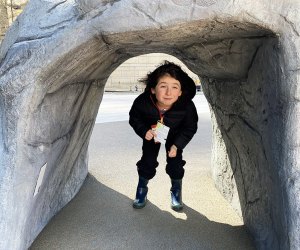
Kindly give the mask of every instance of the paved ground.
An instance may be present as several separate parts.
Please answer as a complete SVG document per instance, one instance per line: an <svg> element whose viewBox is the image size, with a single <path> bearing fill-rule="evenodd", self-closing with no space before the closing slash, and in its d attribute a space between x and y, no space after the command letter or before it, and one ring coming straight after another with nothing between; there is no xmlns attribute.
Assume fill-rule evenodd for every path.
<svg viewBox="0 0 300 250"><path fill-rule="evenodd" d="M170 209L169 193L170 181L164 170L164 153L162 149L159 158L160 165L156 176L149 184L148 204L143 210L136 210L132 208L132 199L134 198L137 178L135 163L140 156L141 148L141 140L137 137L129 126L128 121L96 124L93 133L90 144L89 175L77 196L59 213L54 217L32 245L31 250L44 249L156 249L242 250L255 249L251 238L246 231L242 221L215 188L210 176L210 146L211 142L210 117L206 112L200 115L199 130L194 139L187 147L184 153L184 157L187 161L185 177L183 183L183 199L185 206L183 212L177 213Z"/></svg>

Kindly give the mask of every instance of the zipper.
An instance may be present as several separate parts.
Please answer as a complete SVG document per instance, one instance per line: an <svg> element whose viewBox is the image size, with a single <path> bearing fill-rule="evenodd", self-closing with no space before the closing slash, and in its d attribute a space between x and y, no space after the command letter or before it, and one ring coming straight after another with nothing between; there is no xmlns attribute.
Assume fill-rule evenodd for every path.
<svg viewBox="0 0 300 250"><path fill-rule="evenodd" d="M168 110L163 114L162 114L160 110L154 101L151 95L150 94L150 98L153 104L156 108L159 114L160 120L161 123L164 124L163 121L164 116L165 114Z"/></svg>

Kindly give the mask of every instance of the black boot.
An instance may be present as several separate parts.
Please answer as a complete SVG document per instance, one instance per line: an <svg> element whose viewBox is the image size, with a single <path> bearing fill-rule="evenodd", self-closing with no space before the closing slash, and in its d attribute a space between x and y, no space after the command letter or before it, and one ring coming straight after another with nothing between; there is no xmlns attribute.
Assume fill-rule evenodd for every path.
<svg viewBox="0 0 300 250"><path fill-rule="evenodd" d="M183 209L182 196L182 179L176 179L178 180L172 179L171 178L171 182L172 186L170 190L171 192L171 208L176 211L179 211Z"/></svg>
<svg viewBox="0 0 300 250"><path fill-rule="evenodd" d="M147 194L148 190L147 183L148 185L148 180L140 176L139 179L139 180L136 193L136 197L134 201L133 202L133 207L137 209L139 209L145 207L147 200Z"/></svg>

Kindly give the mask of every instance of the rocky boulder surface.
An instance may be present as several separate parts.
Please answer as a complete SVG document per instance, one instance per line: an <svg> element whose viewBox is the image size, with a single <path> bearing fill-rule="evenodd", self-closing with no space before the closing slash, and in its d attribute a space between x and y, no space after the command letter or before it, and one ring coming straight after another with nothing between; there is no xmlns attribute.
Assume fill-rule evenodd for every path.
<svg viewBox="0 0 300 250"><path fill-rule="evenodd" d="M164 1L106 0L53 0L49 1L31 0L22 13L9 29L0 47L0 233L0 249L26 249L52 217L73 198L80 188L87 174L87 148L106 81L112 71L129 58L146 53L161 52L176 56L201 78L204 91L211 108L213 127L213 147L212 172L217 186L227 200L239 211L255 240L258 249L300 249L300 165L299 161L300 121L299 55L300 51L300 2L295 1L239 0L226 1L220 0L168 0Z"/></svg>

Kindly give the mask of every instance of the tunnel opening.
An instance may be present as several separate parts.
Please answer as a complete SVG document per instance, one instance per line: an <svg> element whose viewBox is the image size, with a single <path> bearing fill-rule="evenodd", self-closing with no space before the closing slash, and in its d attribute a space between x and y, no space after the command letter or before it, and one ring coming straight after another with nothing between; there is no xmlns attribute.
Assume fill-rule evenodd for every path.
<svg viewBox="0 0 300 250"><path fill-rule="evenodd" d="M93 141L99 145L100 149L93 152L94 158L98 154L101 159L94 162L90 162L89 166L98 164L98 162L109 162L105 159L107 155L113 155L113 146L116 146L116 141L120 140L125 147L132 149L132 145L140 145L135 148L137 155L133 158L124 160L122 156L132 156L134 153L125 152L120 154L116 152L122 151L122 147L117 149L115 154L118 154L111 162L103 165L118 165L119 161L121 164L131 162L129 165L131 169L135 171L132 176L136 177L136 168L135 163L140 157L142 145L140 140L130 144L126 143L126 137L139 137L130 129L123 135L116 131L117 136L110 129L114 122L125 122L127 128L130 127L128 123L128 117L129 110L135 98L144 91L145 85L142 83L138 83L138 80L144 77L149 71L153 70L165 60L169 60L178 64L193 78L196 85L201 85L198 77L192 72L179 60L176 57L161 53L153 53L131 58L122 64L111 74L106 83L102 101L99 110L96 120L96 124L103 124L103 126L97 133L96 139L105 135L106 139L104 139L105 143ZM192 140L193 150L185 150L184 156L186 153L189 159L188 162L192 161L193 163L198 165L205 172L210 176L210 162L211 154L210 150L211 146L210 116L208 104L203 93L199 91L193 100L196 106L200 120L198 133L194 136L198 139ZM160 163L160 168L164 169L165 152L162 148L159 155ZM111 176L118 175L111 169L102 169L100 170ZM201 141L205 141L206 145L201 144L198 148L193 141ZM106 147L110 149L109 153L101 153ZM134 74L131 70L139 70L140 72ZM136 183L136 178L132 181L133 187ZM196 157L201 154L206 157ZM139 84L136 89L132 86ZM151 63L146 64L145 61L151 61ZM204 128L205 132L202 131ZM128 166L123 166L127 168Z"/></svg>
<svg viewBox="0 0 300 250"><path fill-rule="evenodd" d="M133 153L121 153L118 157L114 158L116 165L119 160L123 164L131 161L130 168L135 171L133 175L135 179L133 181L133 187L136 183L136 162L141 157L142 141L134 132L128 123L130 106L133 104L134 99L144 91L145 85L141 83L140 85L137 81L144 77L149 71L153 70L165 60L169 60L178 64L195 80L195 84L199 81L195 75L180 61L176 58L167 54L158 53L154 54L148 54L132 58L120 65L112 74L113 79L108 79L105 87L106 91L103 96L102 100L96 120L96 124L103 124L103 127L114 125L110 122L125 122L130 131L121 135L116 131L119 135L117 136L112 133L104 132L100 129L98 136L109 134L111 139L109 140L106 139L104 144L99 147L105 148L107 144L113 152L113 146L120 137L125 148L131 148L137 144L135 156L134 158L123 160L121 156L132 156ZM210 137L210 117L208 105L203 93L199 91L193 100L196 106L198 114L205 123L205 125L200 124L200 128L205 128L206 132L201 134L207 145L198 148L194 146L194 150L188 150L184 153L189 155L189 159L193 158L194 165L197 161L199 166L204 165L208 166L210 161L207 156L210 155L210 148L211 144ZM160 168L164 169L165 153L162 145L160 152L159 157L160 159ZM131 137L138 137L138 140L130 143L126 142L127 135L131 140ZM125 80L122 84L126 86L120 87L119 79L123 79L125 76L131 80ZM197 158L197 154L203 154L206 156L204 160ZM102 161L105 161L105 155L101 153L102 157ZM139 84L137 89L132 88L135 84ZM139 70L139 73L133 72L130 70ZM125 88L126 92L122 92ZM104 172L110 172L108 170ZM108 144L107 141L111 142ZM101 149L98 154L102 151ZM144 63L145 65L140 65Z"/></svg>
<svg viewBox="0 0 300 250"><path fill-rule="evenodd" d="M219 189L228 201L235 207L239 196L242 218L253 235L259 248L270 248L286 247L287 242L284 238L285 223L282 193L277 185L280 166L282 160L279 156L281 137L273 137L274 131L282 127L279 95L281 76L279 60L280 48L276 35L262 27L247 22L243 23L229 20L216 20L218 21L194 22L165 28L142 31L134 31L117 34L100 33L61 56L39 75L37 84L24 102L30 103L24 109L20 123L22 137L20 141L19 152L23 164L18 164L16 183L28 174L29 192L25 193L19 190L13 199L24 204L21 211L28 214L26 222L17 220L15 224L20 225L16 232L28 232L22 236L28 245L54 215L76 195L87 174L87 153L89 141L103 93L106 80L113 71L125 60L138 55L154 52L166 53L175 56L182 61L201 78L204 93L212 109L213 135L213 175ZM35 196L36 181L43 166L47 166L43 176L43 180ZM25 172L23 165L31 166ZM277 128L270 125L274 123L278 124Z"/></svg>
<svg viewBox="0 0 300 250"><path fill-rule="evenodd" d="M98 114L89 145L89 174L82 189L76 197L74 201L60 212L60 218L53 218L51 226L47 226L32 245L32 250L41 249L55 238L57 242L64 242L56 226L60 221L66 221L66 225L59 230L65 231L69 228L81 228L73 231L68 237L72 238L72 241L67 243L69 247L86 247L93 238L94 243L104 248L111 248L111 242L106 242L116 235L120 235L122 239L114 242L115 248L123 248L125 240L128 248L139 248L140 244L144 245L151 244L151 248L159 248L163 245L176 250L179 244L191 249L198 248L205 243L206 247L228 249L238 248L249 249L254 249L252 239L247 233L240 218L215 188L211 176L210 160L211 154L211 119L207 102L202 92L198 92L193 100L196 106L199 117L199 127L198 132L184 151L184 159L187 160L183 194L185 207L182 213L173 212L170 208L170 199L169 195L170 181L165 171L165 149L161 148L159 156L159 165L156 176L149 182L149 193L147 206L141 215L138 211L132 211L132 201L134 197L137 182L136 163L141 156L142 141L133 131L128 122L128 113L133 101L143 90L143 85L139 86L138 91L130 88L131 82L143 77L157 66L165 59L183 65L177 58L164 54L155 55L151 53L149 60L153 60L151 55L158 57L151 67L147 64L147 69L139 68L142 72L133 77L128 64L134 64L138 61L140 66L144 61L143 57L136 61L132 58L121 65L112 73L114 79L108 79ZM106 225L111 221L119 221L107 228L100 227L92 236L87 236L84 242L73 238L77 234L82 234L90 235L88 227L95 227L99 219ZM79 217L86 216L87 230L83 228L75 222L68 222L67 216L71 213L78 213ZM135 237L142 239L143 243L132 241L130 237L125 235L127 231L134 232L138 226L139 230ZM157 232L156 241L148 238L148 227ZM89 208L90 216L87 216L81 207L90 207L82 201L96 208ZM178 230L185 232L178 241L175 236ZM123 75L131 79L120 83L126 86L119 86L119 79L123 79ZM100 210L107 216L104 220L96 211ZM224 243L224 238L236 238L230 242ZM156 217L146 222L142 217ZM209 236L213 231L218 240ZM107 236L109 231L114 231L113 235ZM206 233L199 229L206 227ZM129 219L136 222L128 223ZM176 224L179 229L174 229ZM185 71L189 70L185 67Z"/></svg>

